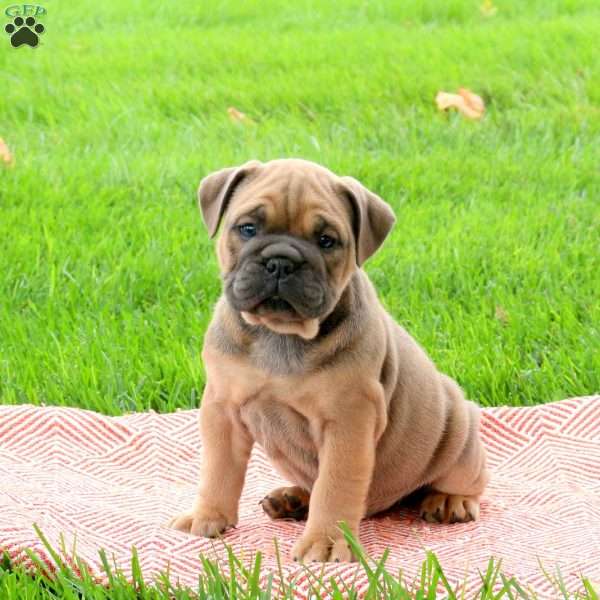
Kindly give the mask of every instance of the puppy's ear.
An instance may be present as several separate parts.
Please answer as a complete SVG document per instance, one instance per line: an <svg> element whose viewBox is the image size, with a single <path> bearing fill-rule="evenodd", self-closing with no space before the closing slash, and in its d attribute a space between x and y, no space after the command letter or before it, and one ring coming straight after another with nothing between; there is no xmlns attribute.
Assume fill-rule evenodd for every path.
<svg viewBox="0 0 600 600"><path fill-rule="evenodd" d="M395 223L395 216L390 206L377 195L371 192L355 179L351 177L341 177L342 185L342 192L350 201L354 215L354 232L356 243L356 260L359 267L380 247Z"/></svg>
<svg viewBox="0 0 600 600"><path fill-rule="evenodd" d="M198 191L198 203L205 224L211 238L216 234L223 215L237 186L261 165L260 161L252 160L241 166L222 169L205 177L201 182Z"/></svg>

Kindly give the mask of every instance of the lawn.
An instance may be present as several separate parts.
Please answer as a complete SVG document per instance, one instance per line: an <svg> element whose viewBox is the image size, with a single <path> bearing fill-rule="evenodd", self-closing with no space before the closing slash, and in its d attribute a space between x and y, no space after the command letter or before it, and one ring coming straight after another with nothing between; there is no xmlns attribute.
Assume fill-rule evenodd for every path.
<svg viewBox="0 0 600 600"><path fill-rule="evenodd" d="M365 265L388 309L426 349L442 370L456 378L470 397L483 405L529 405L600 391L600 149L600 7L596 0L496 0L496 14L482 14L479 0L392 2L243 1L159 3L153 0L81 0L75 10L48 0L41 46L12 48L5 33L0 56L0 134L14 155L14 166L0 165L0 402L74 405L112 414L150 409L165 411L198 406L204 381L199 349L220 287L216 262L196 207L196 184L209 171L253 159L300 156L358 178L392 204L399 221L381 251ZM479 123L437 111L433 100L438 90L454 91L464 85L484 97L488 111ZM231 122L227 108L242 110L252 121Z"/></svg>

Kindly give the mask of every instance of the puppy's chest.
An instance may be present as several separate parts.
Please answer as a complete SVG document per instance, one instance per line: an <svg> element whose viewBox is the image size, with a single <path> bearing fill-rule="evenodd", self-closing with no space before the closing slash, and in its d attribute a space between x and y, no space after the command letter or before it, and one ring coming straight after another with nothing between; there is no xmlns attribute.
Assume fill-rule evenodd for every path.
<svg viewBox="0 0 600 600"><path fill-rule="evenodd" d="M307 368L307 351L305 342L296 336L285 336L267 333L256 340L250 349L248 359L254 367L272 375L280 376L297 375L303 373Z"/></svg>
<svg viewBox="0 0 600 600"><path fill-rule="evenodd" d="M279 453L285 454L287 449L291 447L308 449L315 449L318 439L318 430L306 417L292 407L276 398L265 395L244 403L240 408L239 417L246 428L255 441L261 445L272 458L276 458Z"/></svg>
<svg viewBox="0 0 600 600"><path fill-rule="evenodd" d="M320 391L323 384L321 374L306 372L302 358L294 347L284 344L262 346L256 343L251 351L243 355L215 353L209 350L205 355L205 364L211 391L217 397L227 401L231 408L231 412L249 432L255 440L271 454L269 450L291 444L308 449L313 448L320 438L321 423L319 405L321 397ZM268 368L261 363L270 360Z"/></svg>
<svg viewBox="0 0 600 600"><path fill-rule="evenodd" d="M321 429L315 409L315 392L309 381L301 381L296 377L271 375L262 370L255 369L253 374L247 371L245 379L245 390L235 390L238 401L232 412L254 439L273 460L284 460L283 456L287 455L289 448L301 448L308 452L313 453L319 442Z"/></svg>

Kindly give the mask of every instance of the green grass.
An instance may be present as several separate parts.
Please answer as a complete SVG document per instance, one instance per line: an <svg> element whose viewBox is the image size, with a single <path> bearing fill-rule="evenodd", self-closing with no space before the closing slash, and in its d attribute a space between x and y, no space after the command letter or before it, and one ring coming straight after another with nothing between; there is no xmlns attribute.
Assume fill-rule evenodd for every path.
<svg viewBox="0 0 600 600"><path fill-rule="evenodd" d="M410 2L225 1L216 3L126 0L80 1L76 9L47 0L46 32L41 47L12 49L5 38L1 53L0 135L15 154L14 168L0 167L0 401L73 405L113 414L151 408L164 411L198 406L204 381L199 349L220 287L215 259L195 206L195 189L200 178L212 170L254 158L302 156L359 179L390 202L399 217L394 233L366 267L389 310L422 344L442 369L457 379L472 398L485 405L531 404L600 391L600 235L600 54L597 50L600 8L596 0L497 0L497 16L483 18L476 0ZM483 95L489 110L481 123L437 112L433 100L438 90L453 91L463 85ZM230 122L225 110L232 105L255 120L249 127ZM25 581L13 570L1 580Z"/></svg>
<svg viewBox="0 0 600 600"><path fill-rule="evenodd" d="M389 201L398 215L398 224L382 251L366 266L388 307L445 370L464 386L470 397L486 405L538 403L600 390L599 228L600 62L596 45L600 24L600 11L595 1L499 2L495 18L482 18L476 1L371 4L349 1L332 9L315 2L221 2L212 9L191 0L171 4L81 1L76 13L49 2L43 47L12 49L7 43L1 53L0 133L15 153L16 167L0 171L0 394L3 401L76 405L111 413L150 408L162 410L197 406L204 382L199 350L219 287L212 249L194 204L197 181L213 169L258 157L302 156L359 178ZM437 113L432 99L440 88L451 91L462 85L482 93L490 109L482 123ZM256 120L256 126L244 127L230 122L225 109L235 106ZM495 317L497 305L509 316L506 322Z"/></svg>
<svg viewBox="0 0 600 600"><path fill-rule="evenodd" d="M244 560L237 557L229 546L225 545L227 557L226 564L203 556L200 560L203 568L195 588L173 586L167 571L151 584L145 580L134 548L131 560L131 582L122 572L115 569L104 552L100 551L105 584L91 575L86 565L64 549L60 551L50 545L40 530L36 528L37 533L57 566L55 572L50 573L46 565L32 552L27 553L38 574L35 579L21 566L14 567L6 555L0 565L0 597L4 600L42 600L60 598L68 600L92 599L97 600L192 600L260 600L274 597L292 600L301 590L294 580L287 582L281 569L275 573L264 573L261 552ZM348 581L340 580L339 576L329 577L318 567L305 567L300 574L309 581L311 598L326 598L341 600L393 598L397 600L433 600L437 599L456 600L465 598L465 581L451 586L436 556L428 551L419 573L413 580L409 580L401 573L392 573L386 568L387 552L377 561L369 558L346 527L345 534L357 558L357 570L366 576L367 589L358 589L354 580ZM501 562L491 558L484 573L479 571L480 588L468 600L537 600L537 593L502 573ZM540 565L541 571L553 587L553 597L568 600L598 600L599 596L588 579L582 576L580 591L572 593L566 587L559 570L554 575ZM279 558L279 550L277 544L275 548Z"/></svg>

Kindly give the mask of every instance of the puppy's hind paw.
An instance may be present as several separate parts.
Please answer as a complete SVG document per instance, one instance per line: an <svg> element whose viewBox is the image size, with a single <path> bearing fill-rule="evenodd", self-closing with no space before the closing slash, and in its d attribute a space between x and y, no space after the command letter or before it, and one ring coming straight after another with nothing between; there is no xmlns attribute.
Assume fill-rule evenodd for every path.
<svg viewBox="0 0 600 600"><path fill-rule="evenodd" d="M432 523L463 523L479 519L479 498L475 496L470 496L454 495L433 491L426 496L422 502L420 510L420 516L425 520Z"/></svg>
<svg viewBox="0 0 600 600"><path fill-rule="evenodd" d="M287 518L299 521L307 519L310 497L309 492L298 486L292 487L284 487L273 490L259 502L265 513L272 519L283 519Z"/></svg>

